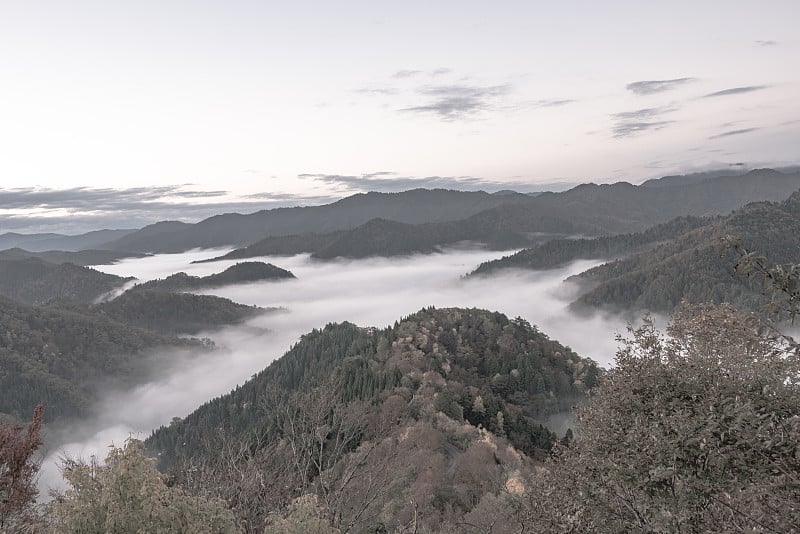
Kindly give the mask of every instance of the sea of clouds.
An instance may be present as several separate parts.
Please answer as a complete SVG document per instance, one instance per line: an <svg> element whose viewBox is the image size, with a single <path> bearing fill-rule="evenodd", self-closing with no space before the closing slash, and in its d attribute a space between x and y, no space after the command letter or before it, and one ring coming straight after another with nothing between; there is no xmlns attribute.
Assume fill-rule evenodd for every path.
<svg viewBox="0 0 800 534"><path fill-rule="evenodd" d="M284 308L285 311L263 314L242 325L199 334L213 339L219 350L194 354L169 351L151 356L154 380L129 390L104 392L97 417L55 432L48 441L50 445L41 470L40 488L63 487L57 463L62 456L103 458L110 445L120 446L128 436L144 439L154 429L176 417L184 417L201 404L234 388L284 354L303 334L332 322L348 321L358 325L384 327L424 307L477 307L501 312L510 317L522 317L552 338L605 366L611 365L616 348L615 335L626 331L626 322L619 317L600 315L581 317L568 312L568 304L575 298L576 288L562 281L601 262L581 260L561 269L542 271L509 270L490 277L462 277L482 262L500 257L503 253L474 249L452 249L444 253L395 258L381 258L320 262L303 255L288 257L262 257L247 261L266 261L292 271L298 279L235 285L203 291L249 305ZM97 266L98 270L123 276L134 276L142 281L165 277L180 271L199 277L222 271L237 261L194 264L190 262L218 255L226 250L197 250L179 254L165 254L121 261L113 265Z"/></svg>

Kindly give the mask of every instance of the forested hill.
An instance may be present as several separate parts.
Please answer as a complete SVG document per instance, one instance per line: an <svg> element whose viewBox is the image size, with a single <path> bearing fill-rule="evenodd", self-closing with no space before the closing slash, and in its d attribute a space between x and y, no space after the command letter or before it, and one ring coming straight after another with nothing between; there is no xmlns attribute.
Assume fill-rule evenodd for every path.
<svg viewBox="0 0 800 534"><path fill-rule="evenodd" d="M136 285L134 290L150 290L174 292L195 290L205 288L219 287L234 284L270 280L282 280L295 278L293 273L269 263L257 262L241 262L230 267L221 272L202 277L191 276L183 272L177 273L166 278L153 280Z"/></svg>
<svg viewBox="0 0 800 534"><path fill-rule="evenodd" d="M193 225L174 223L157 223L110 243L105 248L143 252L178 252L198 247L207 248L231 245L248 245L269 236L282 236L307 233L323 233L354 228L376 217L383 217L394 221L412 224L458 220L492 207L515 202L528 202L531 197L520 194L495 195L483 192L415 189L399 193L383 193L373 192L354 195L327 205L266 210L246 215L226 214L212 217Z"/></svg>
<svg viewBox="0 0 800 534"><path fill-rule="evenodd" d="M657 225L645 231L641 232L589 239L555 239L547 241L539 246L522 250L512 255L480 264L470 275L485 275L504 269L512 268L538 270L551 269L563 266L571 262L582 259L609 259L627 256L662 242L673 239L689 231L710 223L717 219L694 217L680 217L668 222Z"/></svg>
<svg viewBox="0 0 800 534"><path fill-rule="evenodd" d="M74 309L88 315L106 317L117 322L167 335L186 334L194 335L202 331L241 323L259 314L277 310L273 308L266 309L237 303L225 298L209 295L197 295L189 293L176 293L144 289L128 291L110 301L83 307L74 307Z"/></svg>
<svg viewBox="0 0 800 534"><path fill-rule="evenodd" d="M425 309L385 329L364 329L348 323L332 324L307 334L289 352L237 389L204 405L184 419L156 431L147 444L159 453L164 467L186 460L209 467L229 444L245 440L270 486L257 498L264 498L265 507L296 496L320 477L337 488L342 476L356 475L359 481L336 497L345 499L342 513L349 514L368 497L376 500L366 505L382 519L400 523L407 510L384 508L414 501L430 526L468 513L485 493L509 482L525 460L518 452L539 458L557 438L538 422L579 402L598 377L595 363L585 360L520 319L510 320L502 314L474 309ZM322 470L313 467L298 478L288 442L295 439L315 441L315 435L325 443L325 455L334 454L336 458L320 458ZM226 481L209 471L194 470L193 481L214 484L206 488L224 493ZM173 471L180 480L187 472L179 468ZM324 466L336 464L338 469L327 472Z"/></svg>
<svg viewBox="0 0 800 534"><path fill-rule="evenodd" d="M11 259L37 258L47 262L58 264L66 263L70 263L81 266L88 266L112 264L122 259L129 258L138 258L145 257L145 254L137 253L120 252L107 250L93 250L69 251L51 250L40 252L33 252L19 248L14 248L6 250L0 251L0 260Z"/></svg>
<svg viewBox="0 0 800 534"><path fill-rule="evenodd" d="M123 324L99 315L90 316L65 309L26 306L0 296L0 413L23 419L28 417L37 403L44 403L48 420L53 421L65 417L87 415L94 400L94 389L101 384L104 388L134 383L143 371L140 365L143 357L157 347L202 347L198 342L163 336L150 331Z"/></svg>
<svg viewBox="0 0 800 534"><path fill-rule="evenodd" d="M750 204L720 220L688 232L655 248L628 258L599 266L575 277L576 281L586 284L590 289L574 304L578 308L601 308L631 311L642 310L671 311L684 299L694 302L732 302L742 307L758 310L765 301L756 288L751 288L743 276L732 274L737 258L733 251L722 246L722 238L728 235L741 240L745 247L764 255L772 262L780 264L800 261L800 191L783 202L778 203L762 202Z"/></svg>
<svg viewBox="0 0 800 534"><path fill-rule="evenodd" d="M57 300L66 300L86 303L93 302L105 294L122 286L133 278L124 278L68 263L56 264L32 257L14 259L0 259L0 294L23 303L32 304L42 304Z"/></svg>

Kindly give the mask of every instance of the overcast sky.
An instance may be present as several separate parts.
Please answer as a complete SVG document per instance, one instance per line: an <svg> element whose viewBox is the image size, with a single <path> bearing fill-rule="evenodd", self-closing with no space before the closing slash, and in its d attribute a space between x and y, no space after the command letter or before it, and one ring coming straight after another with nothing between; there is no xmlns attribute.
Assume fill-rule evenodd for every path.
<svg viewBox="0 0 800 534"><path fill-rule="evenodd" d="M0 1L0 194L37 198L42 189L75 191L75 187L134 190L160 185L174 191L211 191L209 197L164 194L165 201L258 206L320 201L362 190L399 190L415 186L534 190L555 182L632 181L675 172L736 164L777 165L798 163L800 140L800 4L797 0L611 1L319 1L29 1ZM50 213L56 203L29 205L27 213ZM22 214L18 201L13 211L0 204L0 217Z"/></svg>

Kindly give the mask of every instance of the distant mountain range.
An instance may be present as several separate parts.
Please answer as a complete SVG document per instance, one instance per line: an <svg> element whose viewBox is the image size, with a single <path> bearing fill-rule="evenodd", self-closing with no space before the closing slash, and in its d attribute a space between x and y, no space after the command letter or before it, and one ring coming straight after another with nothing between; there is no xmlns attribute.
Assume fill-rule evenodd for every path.
<svg viewBox="0 0 800 534"><path fill-rule="evenodd" d="M288 255L308 252L316 259L331 259L336 257L359 258L374 256L392 256L433 252L460 242L471 241L499 250L526 247L554 238L579 235L592 236L607 236L641 231L680 216L707 216L727 213L753 200L782 200L800 187L800 173L786 174L770 170L757 170L742 175L699 177L686 181L678 181L665 178L658 185L636 186L624 182L610 185L585 184L562 193L544 193L535 197L512 196L513 202L485 210L460 220L417 224L402 223L381 218L371 220L353 229L324 233L312 233L267 237L255 243L210 260L248 258L269 255Z"/></svg>
<svg viewBox="0 0 800 534"><path fill-rule="evenodd" d="M262 211L247 215L235 214L218 215L194 224L171 222L157 223L108 244L104 248L141 252L179 252L195 248L209 248L234 245L248 245L264 238L307 233L326 233L354 228L378 217L409 224L447 221L461 219L490 208L510 203L528 201L531 197L520 194L495 195L482 192L470 192L417 189L400 193L370 193L354 195L328 205L308 207L282 208Z"/></svg>
<svg viewBox="0 0 800 534"><path fill-rule="evenodd" d="M0 249L17 247L30 251L72 251L92 249L112 250L122 253L173 253L191 249L237 246L244 249L226 257L240 258L279 254L312 253L316 258L390 256L434 251L464 241L478 242L496 249L523 248L557 236L607 236L641 231L679 216L705 216L726 214L752 201L784 199L800 187L800 171L791 168L782 173L768 168L745 173L713 172L649 180L638 186L623 182L612 184L583 184L563 192L528 195L511 192L493 193L419 189L398 193L370 193L354 195L327 205L266 210L246 215L233 213L214 216L194 224L172 221L159 222L137 230L104 230L79 236L0 234Z"/></svg>
<svg viewBox="0 0 800 534"><path fill-rule="evenodd" d="M657 187L653 184L637 186L624 182L603 185L585 184L561 193L545 193L535 196L515 194L504 195L421 189L394 194L374 193L353 196L325 206L271 210L247 215L228 214L210 218L193 225L166 222L153 225L108 244L108 248L141 252L178 252L197 247L216 247L234 244L254 245L252 249L228 256L238 258L269 254L310 252L319 258L409 254L430 251L465 240L480 242L499 249L528 246L541 240L541 234L598 236L640 231L679 216L703 216L727 213L753 200L782 200L800 187L800 172L785 174L767 168L740 175L708 177L686 181L664 179Z"/></svg>

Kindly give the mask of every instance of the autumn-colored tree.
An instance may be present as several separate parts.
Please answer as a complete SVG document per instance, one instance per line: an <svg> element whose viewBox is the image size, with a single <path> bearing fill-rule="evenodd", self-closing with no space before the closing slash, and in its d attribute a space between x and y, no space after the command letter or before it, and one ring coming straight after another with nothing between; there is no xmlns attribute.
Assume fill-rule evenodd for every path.
<svg viewBox="0 0 800 534"><path fill-rule="evenodd" d="M239 532L231 512L222 501L188 496L180 489L167 486L150 459L145 456L142 441L128 439L123 448L112 448L103 466L95 462L65 461L62 474L71 487L62 494L57 495L50 509L50 517L55 532L76 532L90 534L123 534L189 532L202 534L233 533Z"/></svg>
<svg viewBox="0 0 800 534"><path fill-rule="evenodd" d="M42 442L40 434L44 411L42 405L38 405L34 411L31 423L25 428L21 425L10 425L0 424L0 532L23 532L33 528L35 517L34 505L38 492L34 481L39 468L35 455Z"/></svg>

